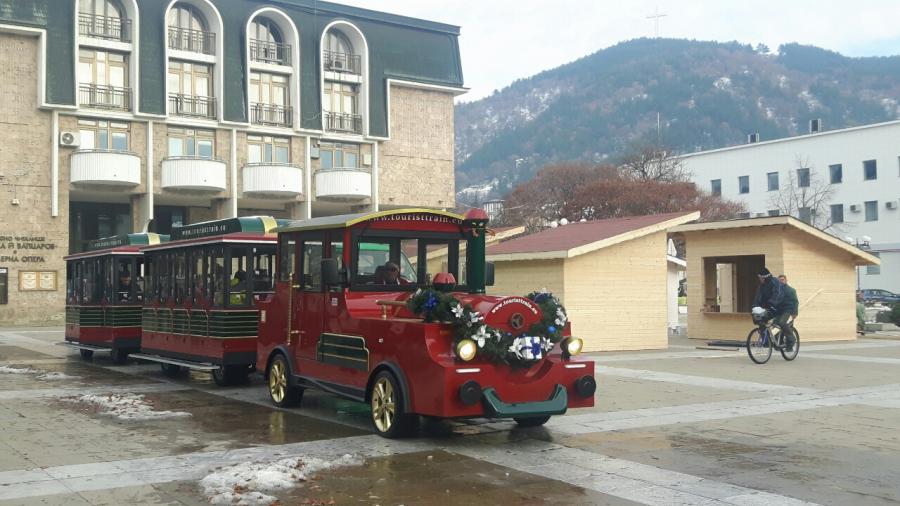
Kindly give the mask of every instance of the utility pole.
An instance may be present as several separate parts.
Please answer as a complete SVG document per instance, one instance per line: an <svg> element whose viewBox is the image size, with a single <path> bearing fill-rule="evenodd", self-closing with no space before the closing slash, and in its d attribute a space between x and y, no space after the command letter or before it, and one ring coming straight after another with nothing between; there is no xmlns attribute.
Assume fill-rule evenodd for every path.
<svg viewBox="0 0 900 506"><path fill-rule="evenodd" d="M655 9L655 14L646 17L646 19L653 19L655 23L655 38L659 38L659 32L660 18L668 16L665 14L659 12L659 8L658 5Z"/></svg>

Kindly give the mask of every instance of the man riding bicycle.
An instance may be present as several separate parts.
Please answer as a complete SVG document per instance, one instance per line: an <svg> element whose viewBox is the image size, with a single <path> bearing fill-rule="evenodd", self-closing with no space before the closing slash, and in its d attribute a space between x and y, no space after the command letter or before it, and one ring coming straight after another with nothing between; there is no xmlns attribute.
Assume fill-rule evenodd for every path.
<svg viewBox="0 0 900 506"><path fill-rule="evenodd" d="M791 302L791 297L786 297L784 285L772 276L771 272L765 267L757 274L760 285L754 298L752 306L765 308L784 333L786 351L793 351L794 343L794 337L788 324L789 319L797 312L797 306ZM792 300L797 300L795 295Z"/></svg>

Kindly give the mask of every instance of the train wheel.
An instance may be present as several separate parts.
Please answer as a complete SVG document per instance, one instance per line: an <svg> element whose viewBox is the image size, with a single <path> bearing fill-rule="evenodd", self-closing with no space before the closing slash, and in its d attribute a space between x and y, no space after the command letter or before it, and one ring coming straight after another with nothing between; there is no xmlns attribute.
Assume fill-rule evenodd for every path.
<svg viewBox="0 0 900 506"><path fill-rule="evenodd" d="M79 349L80 355L83 360L92 360L93 355L94 351L85 349Z"/></svg>
<svg viewBox="0 0 900 506"><path fill-rule="evenodd" d="M550 420L551 416L540 416L536 417L517 417L513 419L519 426L524 428L542 426Z"/></svg>
<svg viewBox="0 0 900 506"><path fill-rule="evenodd" d="M404 411L404 392L393 374L388 371L381 371L376 377L370 393L370 401L373 426L378 434L387 438L397 438L409 435L414 427L417 417Z"/></svg>
<svg viewBox="0 0 900 506"><path fill-rule="evenodd" d="M115 347L111 349L110 355L113 362L118 365L122 365L127 362L128 354L126 351Z"/></svg>
<svg viewBox="0 0 900 506"><path fill-rule="evenodd" d="M175 364L161 363L161 368L164 375L170 377L176 377L180 376L184 372L184 368Z"/></svg>
<svg viewBox="0 0 900 506"><path fill-rule="evenodd" d="M284 356L280 354L274 357L268 369L267 376L267 381L270 397L273 403L279 407L289 407L298 404L302 398L303 389L290 385L291 372L289 364Z"/></svg>

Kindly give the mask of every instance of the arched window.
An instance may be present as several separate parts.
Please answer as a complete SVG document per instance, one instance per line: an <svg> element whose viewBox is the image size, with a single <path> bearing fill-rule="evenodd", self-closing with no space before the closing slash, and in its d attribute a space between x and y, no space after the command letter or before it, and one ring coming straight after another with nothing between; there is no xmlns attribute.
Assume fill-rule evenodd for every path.
<svg viewBox="0 0 900 506"><path fill-rule="evenodd" d="M337 72L347 72L355 74L361 74L361 56L354 53L352 44L346 35L337 29L332 29L327 32L324 40L323 59L326 70Z"/></svg>
<svg viewBox="0 0 900 506"><path fill-rule="evenodd" d="M195 7L189 4L183 3L178 3L173 6L169 12L168 21L169 26L185 30L208 31L208 26L204 17L200 11Z"/></svg>
<svg viewBox="0 0 900 506"><path fill-rule="evenodd" d="M260 42L280 44L284 43L284 39L281 31L275 22L268 18L263 16L257 16L252 23L250 29L250 38L254 39Z"/></svg>
<svg viewBox="0 0 900 506"><path fill-rule="evenodd" d="M264 16L257 16L250 25L248 34L249 38L250 57L252 61L284 65L290 65L290 45L285 43L282 31L272 19Z"/></svg>
<svg viewBox="0 0 900 506"><path fill-rule="evenodd" d="M121 4L116 0L79 0L79 34L83 36L94 37L130 42L130 23L127 19L126 13Z"/></svg>
<svg viewBox="0 0 900 506"><path fill-rule="evenodd" d="M325 50L335 53L342 53L348 55L353 54L353 47L349 40L343 33L336 29L332 29L327 33L325 41Z"/></svg>

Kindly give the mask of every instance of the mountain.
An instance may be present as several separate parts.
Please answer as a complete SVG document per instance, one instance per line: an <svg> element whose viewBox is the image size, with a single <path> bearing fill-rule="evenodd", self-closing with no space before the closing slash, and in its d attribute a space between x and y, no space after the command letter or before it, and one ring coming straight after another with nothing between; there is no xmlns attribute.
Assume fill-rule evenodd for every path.
<svg viewBox="0 0 900 506"><path fill-rule="evenodd" d="M900 118L900 56L853 58L812 46L785 44L775 52L738 43L643 38L624 42L556 68L516 82L484 99L456 105L456 177L462 203L503 195L517 183L529 179L538 168L550 162L576 160L591 162L612 161L638 144L657 141L657 121L660 117L660 144L681 153L743 143L748 133L759 132L762 140L806 133L809 119L819 118L827 130Z"/></svg>

